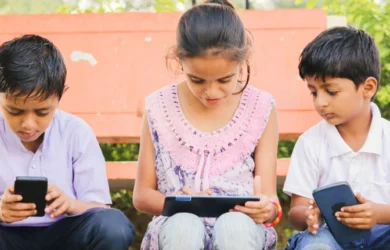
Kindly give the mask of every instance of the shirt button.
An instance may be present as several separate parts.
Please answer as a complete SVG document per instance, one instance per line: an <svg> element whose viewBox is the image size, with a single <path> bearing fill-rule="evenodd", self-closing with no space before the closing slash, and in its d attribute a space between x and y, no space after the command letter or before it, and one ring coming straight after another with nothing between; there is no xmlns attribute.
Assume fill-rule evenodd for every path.
<svg viewBox="0 0 390 250"><path fill-rule="evenodd" d="M36 169L36 165L34 163L32 166L33 169Z"/></svg>

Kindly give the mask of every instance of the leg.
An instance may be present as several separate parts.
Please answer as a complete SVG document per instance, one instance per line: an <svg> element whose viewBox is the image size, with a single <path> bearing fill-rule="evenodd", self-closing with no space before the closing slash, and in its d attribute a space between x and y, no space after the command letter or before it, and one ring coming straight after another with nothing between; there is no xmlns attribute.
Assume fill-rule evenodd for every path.
<svg viewBox="0 0 390 250"><path fill-rule="evenodd" d="M312 234L307 231L298 233L288 240L288 244L285 250L292 250L296 249L305 250L342 250L342 249L335 240L327 227L321 227L316 231L318 231L316 235Z"/></svg>
<svg viewBox="0 0 390 250"><path fill-rule="evenodd" d="M66 218L49 227L46 235L47 249L56 249L73 250L77 249L90 250L108 250L112 249L119 250L128 250L134 238L135 230L125 215L120 211L116 209L110 209L98 208L96 209L92 209L79 216Z"/></svg>
<svg viewBox="0 0 390 250"><path fill-rule="evenodd" d="M0 226L0 250L14 250L27 249L36 250L40 249L38 246L35 235L45 228L19 227L8 227Z"/></svg>
<svg viewBox="0 0 390 250"><path fill-rule="evenodd" d="M220 249L226 250L241 249L252 250L259 249L263 249L265 244L265 230L264 226L256 224L251 218L246 215L242 213L236 212L231 212L223 214L219 217L214 226L214 236L213 249L217 250Z"/></svg>
<svg viewBox="0 0 390 250"><path fill-rule="evenodd" d="M187 213L178 213L167 220L162 226L159 233L159 243L160 249L165 250L180 250L184 249L189 250L197 250L205 248L205 227L203 223L200 218L195 215Z"/></svg>
<svg viewBox="0 0 390 250"><path fill-rule="evenodd" d="M390 225L378 225L371 229L370 235L366 238L361 240L359 240L349 243L342 247L345 249L351 250L360 249L368 249L383 250L390 249Z"/></svg>

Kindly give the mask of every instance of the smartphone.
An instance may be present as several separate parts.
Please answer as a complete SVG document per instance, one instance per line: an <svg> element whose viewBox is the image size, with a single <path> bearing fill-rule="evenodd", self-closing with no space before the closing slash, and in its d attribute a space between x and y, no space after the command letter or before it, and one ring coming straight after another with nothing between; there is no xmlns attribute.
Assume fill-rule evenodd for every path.
<svg viewBox="0 0 390 250"><path fill-rule="evenodd" d="M46 206L46 202L45 197L47 193L48 185L48 181L46 177L38 177L22 176L18 176L15 181L14 188L15 194L22 195L22 201L20 202L27 203L34 203L36 206L37 214L33 217L41 217L45 215L45 211L44 210Z"/></svg>
<svg viewBox="0 0 390 250"><path fill-rule="evenodd" d="M314 199L317 204L326 223L335 239L340 245L351 242L355 240L360 240L369 236L371 230L365 230L355 229L348 227L342 223L338 221L335 215L336 212L341 211L341 208L347 206L351 206L359 204L354 193L351 188L347 182L338 182L318 188L313 191L313 195Z"/></svg>

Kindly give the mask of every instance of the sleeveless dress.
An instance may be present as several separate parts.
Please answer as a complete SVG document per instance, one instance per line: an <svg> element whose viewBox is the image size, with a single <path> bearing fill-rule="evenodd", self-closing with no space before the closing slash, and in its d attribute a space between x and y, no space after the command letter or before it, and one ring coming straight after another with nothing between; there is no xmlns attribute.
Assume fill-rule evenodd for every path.
<svg viewBox="0 0 390 250"><path fill-rule="evenodd" d="M230 195L239 196L252 195L255 163L252 157L259 140L267 124L269 116L273 106L274 100L272 96L265 92L249 86L244 90L238 107L229 123L223 127L211 133L204 133L193 127L186 119L180 106L177 85L171 85L156 91L146 98L146 109L148 122L155 152L155 166L157 178L157 190L166 195L180 191L186 185L197 191L205 190L209 188L213 191L213 195ZM149 224L141 245L141 250L159 250L158 233L161 226L168 218L163 216L156 216ZM213 226L215 222L215 218L202 218L206 229L206 250L212 249ZM266 228L266 237L265 250L276 249L277 234L273 227ZM258 225L260 229L264 225ZM259 233L263 231L259 229Z"/></svg>

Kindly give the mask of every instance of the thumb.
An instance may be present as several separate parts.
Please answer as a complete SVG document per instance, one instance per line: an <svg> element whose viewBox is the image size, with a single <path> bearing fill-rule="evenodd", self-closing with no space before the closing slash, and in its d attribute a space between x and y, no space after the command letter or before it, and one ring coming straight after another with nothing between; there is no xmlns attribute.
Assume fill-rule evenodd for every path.
<svg viewBox="0 0 390 250"><path fill-rule="evenodd" d="M260 196L261 194L261 180L260 176L255 176L253 183L254 188L253 193L256 196Z"/></svg>
<svg viewBox="0 0 390 250"><path fill-rule="evenodd" d="M357 199L360 204L362 204L366 202L366 199L360 194L362 193L357 193L356 196Z"/></svg>

